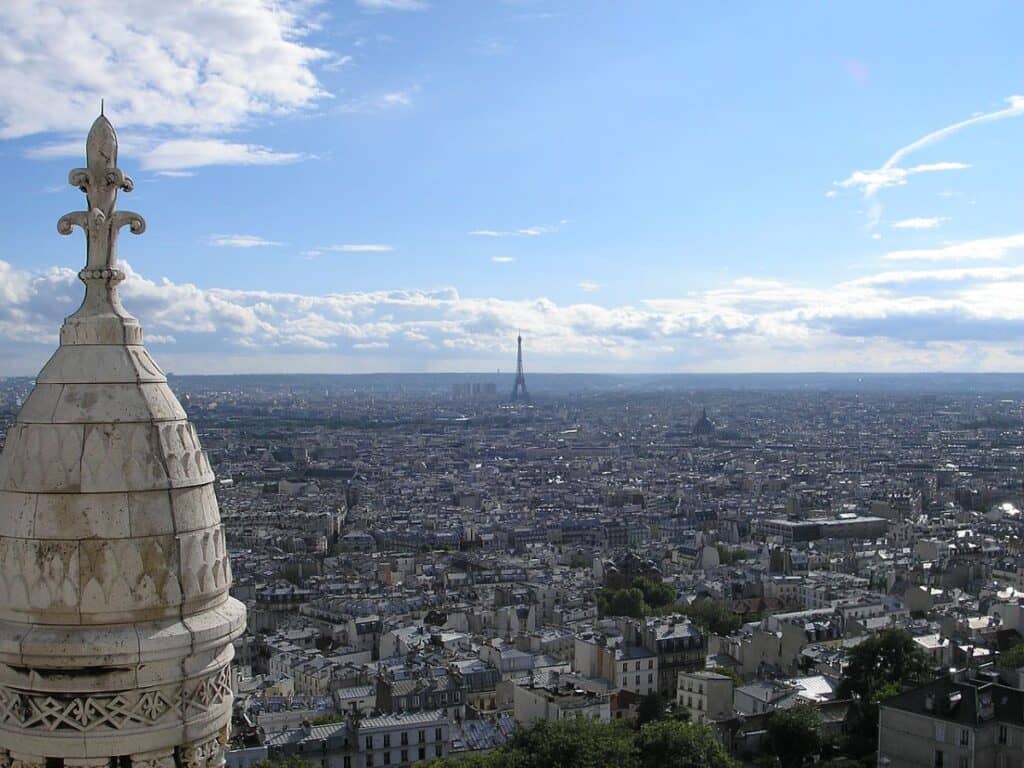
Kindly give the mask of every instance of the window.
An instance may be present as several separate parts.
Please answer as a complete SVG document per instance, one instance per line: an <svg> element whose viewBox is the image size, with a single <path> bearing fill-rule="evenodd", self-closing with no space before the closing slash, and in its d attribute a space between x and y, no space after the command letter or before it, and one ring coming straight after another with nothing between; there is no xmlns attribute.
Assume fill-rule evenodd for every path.
<svg viewBox="0 0 1024 768"><path fill-rule="evenodd" d="M958 768L970 768L970 762L968 756L960 756L958 760Z"/></svg>
<svg viewBox="0 0 1024 768"><path fill-rule="evenodd" d="M435 747L435 756L440 757L442 756L442 747L440 744L436 744Z"/></svg>
<svg viewBox="0 0 1024 768"><path fill-rule="evenodd" d="M409 760L408 755L408 751L407 749L403 749L402 751L401 749L401 762L406 764Z"/></svg>
<svg viewBox="0 0 1024 768"><path fill-rule="evenodd" d="M641 662L637 661L635 663L635 670L639 670L640 668L640 663Z"/></svg>
<svg viewBox="0 0 1024 768"><path fill-rule="evenodd" d="M404 746L408 745L409 741L407 732L402 732L401 737L401 745Z"/></svg>
<svg viewBox="0 0 1024 768"><path fill-rule="evenodd" d="M419 747L418 750L418 759L422 761L426 759L426 751L425 747Z"/></svg>
<svg viewBox="0 0 1024 768"><path fill-rule="evenodd" d="M648 661L648 669L653 669L653 659L652 659Z"/></svg>
<svg viewBox="0 0 1024 768"><path fill-rule="evenodd" d="M366 749L373 749L373 739L371 735L367 735L365 738L365 745Z"/></svg>
<svg viewBox="0 0 1024 768"><path fill-rule="evenodd" d="M384 751L383 756L383 761L384 765L391 765L391 755L390 751Z"/></svg>
<svg viewBox="0 0 1024 768"><path fill-rule="evenodd" d="M383 745L386 749L387 748L391 746L391 741L390 734L385 734L383 738Z"/></svg>
<svg viewBox="0 0 1024 768"><path fill-rule="evenodd" d="M1000 725L998 735L998 743L1002 745L1007 744L1007 727L1004 725Z"/></svg>
<svg viewBox="0 0 1024 768"><path fill-rule="evenodd" d="M648 676L648 683L653 683L653 673L649 673Z"/></svg>
<svg viewBox="0 0 1024 768"><path fill-rule="evenodd" d="M426 739L425 738L425 731L423 730L419 730L418 733L418 742L420 743L424 743Z"/></svg>
<svg viewBox="0 0 1024 768"><path fill-rule="evenodd" d="M624 672L628 671L628 663L623 663L622 666L622 671Z"/></svg>
<svg viewBox="0 0 1024 768"><path fill-rule="evenodd" d="M942 750L936 750L934 760L934 768L944 768L944 754Z"/></svg>
<svg viewBox="0 0 1024 768"><path fill-rule="evenodd" d="M442 738L442 729L440 728L436 728L435 731L435 741L441 742Z"/></svg>
<svg viewBox="0 0 1024 768"><path fill-rule="evenodd" d="M351 756L347 755L343 757L343 768L351 768Z"/></svg>
<svg viewBox="0 0 1024 768"><path fill-rule="evenodd" d="M368 768L372 768L374 765L374 757L373 753L367 753L366 758L365 764Z"/></svg>
<svg viewBox="0 0 1024 768"><path fill-rule="evenodd" d="M960 736L960 742L961 746L968 746L970 742L970 731L967 729L962 729Z"/></svg>

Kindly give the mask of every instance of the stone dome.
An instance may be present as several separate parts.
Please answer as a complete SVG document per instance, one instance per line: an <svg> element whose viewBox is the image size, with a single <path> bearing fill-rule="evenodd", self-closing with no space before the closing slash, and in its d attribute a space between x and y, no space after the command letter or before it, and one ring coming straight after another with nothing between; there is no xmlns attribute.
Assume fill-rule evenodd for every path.
<svg viewBox="0 0 1024 768"><path fill-rule="evenodd" d="M87 140L88 168L72 171L68 180L86 192L89 210L65 215L57 226L64 235L77 225L87 233L89 263L78 275L87 286L83 304L61 328L60 346L38 376L35 387L8 432L0 460L0 745L15 763L42 767L48 758L107 766L111 758L162 766L220 766L231 717L230 665L233 639L244 631L245 608L228 594L231 572L214 487L214 476L195 429L142 342L141 327L120 305L116 287L125 277L116 267L115 245L118 229L127 224L136 235L146 228L140 215L113 210L118 188L130 192L133 182L116 167L117 142L112 126L102 115L94 124Z"/></svg>

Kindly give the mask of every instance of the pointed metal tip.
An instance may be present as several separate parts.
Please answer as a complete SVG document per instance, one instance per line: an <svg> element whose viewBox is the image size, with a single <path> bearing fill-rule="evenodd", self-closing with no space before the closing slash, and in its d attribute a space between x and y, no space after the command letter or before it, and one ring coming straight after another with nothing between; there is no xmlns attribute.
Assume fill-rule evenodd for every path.
<svg viewBox="0 0 1024 768"><path fill-rule="evenodd" d="M105 100L101 97L101 103L100 116L104 116L104 109L105 103L104 105Z"/></svg>

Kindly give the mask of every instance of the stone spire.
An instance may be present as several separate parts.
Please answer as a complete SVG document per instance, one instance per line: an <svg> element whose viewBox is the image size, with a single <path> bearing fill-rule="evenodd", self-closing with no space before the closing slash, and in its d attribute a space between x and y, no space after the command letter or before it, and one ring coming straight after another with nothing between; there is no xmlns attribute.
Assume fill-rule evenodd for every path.
<svg viewBox="0 0 1024 768"><path fill-rule="evenodd" d="M120 304L116 286L126 277L116 266L116 238L123 225L139 235L146 226L140 215L114 209L118 190L131 191L133 182L117 166L117 139L111 123L102 114L93 124L86 143L87 167L71 171L68 181L86 194L87 210L66 214L57 225L63 235L81 226L87 238L87 263L79 275L86 288L83 304L64 321L58 346L10 429L0 459L0 764L14 768L69 766L172 768L215 768L221 765L230 727L232 699L229 669L234 639L244 631L245 607L228 595L231 576L210 466L191 425L161 370L143 346L140 324Z"/></svg>

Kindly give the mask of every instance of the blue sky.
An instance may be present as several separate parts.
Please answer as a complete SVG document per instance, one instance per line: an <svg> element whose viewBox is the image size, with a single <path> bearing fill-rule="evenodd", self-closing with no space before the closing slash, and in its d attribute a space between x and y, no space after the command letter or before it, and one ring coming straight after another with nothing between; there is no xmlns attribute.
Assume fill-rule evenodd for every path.
<svg viewBox="0 0 1024 768"><path fill-rule="evenodd" d="M1024 86L1023 9L1017 3L786 3L570 2L566 0L364 0L204 3L26 2L0 7L0 30L10 43L0 54L0 147L9 181L0 191L6 246L0 253L0 375L34 373L52 350L61 319L77 306L83 242L55 234L54 220L84 201L65 181L68 168L81 164L84 136L102 96L121 139L120 165L137 183L119 206L141 212L150 225L143 238L122 238L121 256L131 277L121 291L163 367L179 372L489 370L513 366L515 333L524 332L528 369L549 371L1024 370L1024 187Z"/></svg>

